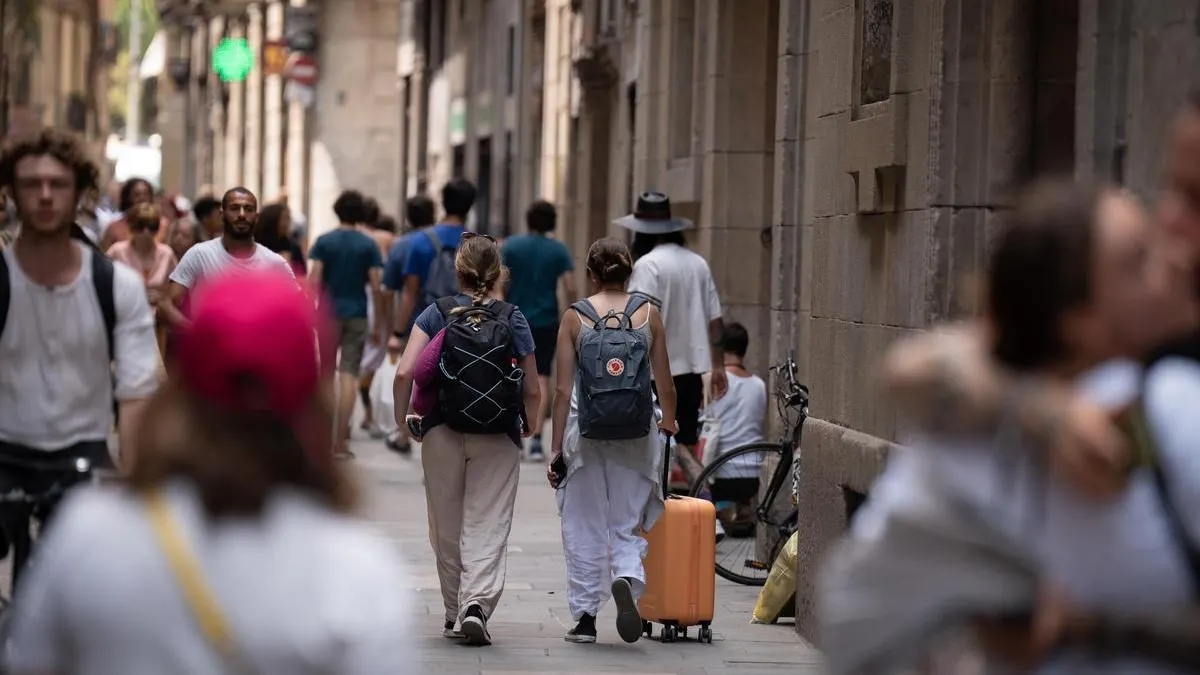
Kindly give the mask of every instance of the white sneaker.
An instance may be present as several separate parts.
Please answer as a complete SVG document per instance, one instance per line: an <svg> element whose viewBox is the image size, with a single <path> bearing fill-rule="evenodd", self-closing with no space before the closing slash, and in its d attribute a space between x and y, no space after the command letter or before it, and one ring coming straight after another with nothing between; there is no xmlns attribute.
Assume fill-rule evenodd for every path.
<svg viewBox="0 0 1200 675"><path fill-rule="evenodd" d="M716 518L715 523L715 536L718 543L724 539L726 535L726 533L720 520Z"/></svg>

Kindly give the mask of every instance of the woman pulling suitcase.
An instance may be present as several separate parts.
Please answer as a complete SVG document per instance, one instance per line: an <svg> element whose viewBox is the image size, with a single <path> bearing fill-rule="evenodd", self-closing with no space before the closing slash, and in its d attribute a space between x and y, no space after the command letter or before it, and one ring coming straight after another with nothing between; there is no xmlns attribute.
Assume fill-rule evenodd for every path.
<svg viewBox="0 0 1200 675"><path fill-rule="evenodd" d="M637 642L644 627L636 605L646 581L642 563L648 544L637 532L649 528L662 509L662 494L656 487L664 448L655 430L651 374L657 385L662 417L657 429L674 435L676 400L661 316L643 297L624 292L632 270L632 258L624 242L607 237L592 244L587 257L587 275L593 294L565 311L558 337L552 447L548 477L558 491L568 583L568 603L576 624L564 638L572 643L596 642L596 615L610 593L617 608L616 628L623 641Z"/></svg>

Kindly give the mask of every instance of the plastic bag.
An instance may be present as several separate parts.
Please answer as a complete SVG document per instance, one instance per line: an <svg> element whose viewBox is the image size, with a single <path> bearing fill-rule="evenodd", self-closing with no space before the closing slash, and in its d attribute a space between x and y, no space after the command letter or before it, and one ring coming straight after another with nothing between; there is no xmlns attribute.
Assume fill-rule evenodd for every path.
<svg viewBox="0 0 1200 675"><path fill-rule="evenodd" d="M390 435L398 431L398 427L395 421L394 396L393 386L400 359L399 355L388 354L373 377L369 391L373 409L372 411L375 423L383 433Z"/></svg>
<svg viewBox="0 0 1200 675"><path fill-rule="evenodd" d="M793 533L781 550L773 564L767 580L758 598L751 620L751 624L772 624L777 620L796 592L796 571L798 552L798 533Z"/></svg>

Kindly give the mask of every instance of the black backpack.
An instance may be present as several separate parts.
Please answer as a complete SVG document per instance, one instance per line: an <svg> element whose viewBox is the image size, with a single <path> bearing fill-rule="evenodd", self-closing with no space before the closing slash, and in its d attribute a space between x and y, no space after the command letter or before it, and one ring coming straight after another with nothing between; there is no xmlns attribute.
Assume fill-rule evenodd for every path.
<svg viewBox="0 0 1200 675"><path fill-rule="evenodd" d="M116 322L115 293L114 287L115 279L114 263L85 235L80 227L76 226L71 230L72 238L81 241L92 249L91 262L92 279L105 328L110 362L115 358L114 334ZM4 256L0 253L0 336L3 335L11 302L11 287L9 271Z"/></svg>
<svg viewBox="0 0 1200 675"><path fill-rule="evenodd" d="M439 366L438 395L438 421L456 432L475 434L493 434L508 433L516 428L521 415L523 372L516 357L514 338L509 321L515 307L508 303L494 300L483 306L461 307L454 297L443 297L435 304L447 322Z"/></svg>

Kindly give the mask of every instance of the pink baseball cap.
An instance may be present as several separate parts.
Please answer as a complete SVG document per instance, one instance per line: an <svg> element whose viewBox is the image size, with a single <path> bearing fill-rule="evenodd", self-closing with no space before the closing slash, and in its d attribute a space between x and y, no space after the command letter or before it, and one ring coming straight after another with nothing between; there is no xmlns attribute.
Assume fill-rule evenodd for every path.
<svg viewBox="0 0 1200 675"><path fill-rule="evenodd" d="M179 334L177 361L184 385L212 403L241 411L264 411L290 419L303 410L316 392L321 378L332 369L332 361L318 352L318 335L328 335L329 323L315 306L314 299L300 288L295 280L279 273L238 271L214 278L197 288L191 303L191 324Z"/></svg>

